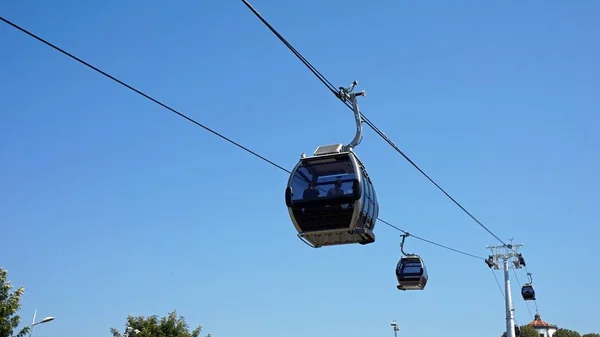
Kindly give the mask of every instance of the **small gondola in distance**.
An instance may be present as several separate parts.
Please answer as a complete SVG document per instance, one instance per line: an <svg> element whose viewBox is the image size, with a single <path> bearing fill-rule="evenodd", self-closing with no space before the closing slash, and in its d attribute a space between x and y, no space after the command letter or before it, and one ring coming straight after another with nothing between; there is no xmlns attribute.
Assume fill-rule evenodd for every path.
<svg viewBox="0 0 600 337"><path fill-rule="evenodd" d="M400 290L423 290L427 284L428 278L427 269L421 257L415 254L412 254L401 257L396 268L396 276L398 283L397 288Z"/></svg>
<svg viewBox="0 0 600 337"><path fill-rule="evenodd" d="M536 300L536 296L535 291L531 283L526 283L522 285L521 292L523 299L527 301L532 300Z"/></svg>

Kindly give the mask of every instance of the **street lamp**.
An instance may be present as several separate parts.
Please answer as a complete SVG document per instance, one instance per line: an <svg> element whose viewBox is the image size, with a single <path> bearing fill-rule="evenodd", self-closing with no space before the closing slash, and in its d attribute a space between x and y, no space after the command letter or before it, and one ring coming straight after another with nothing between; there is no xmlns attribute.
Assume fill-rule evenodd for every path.
<svg viewBox="0 0 600 337"><path fill-rule="evenodd" d="M398 323L394 320L391 321L391 325L393 328L394 332L394 336L397 337L397 332L399 331L398 324Z"/></svg>
<svg viewBox="0 0 600 337"><path fill-rule="evenodd" d="M54 317L50 316L48 317L47 317L36 323L32 324L32 326L33 326L49 322L55 319Z"/></svg>
<svg viewBox="0 0 600 337"><path fill-rule="evenodd" d="M32 323L30 326L29 333L29 337L31 337L33 329L33 327L37 325L46 323L54 320L56 318L51 316L46 317L38 322L35 322L35 320L37 312L37 307L34 312Z"/></svg>
<svg viewBox="0 0 600 337"><path fill-rule="evenodd" d="M124 336L125 337L129 337L130 333L131 334L135 335L141 332L141 331L137 329L133 329L133 328L128 326L127 328L126 326L126 330Z"/></svg>

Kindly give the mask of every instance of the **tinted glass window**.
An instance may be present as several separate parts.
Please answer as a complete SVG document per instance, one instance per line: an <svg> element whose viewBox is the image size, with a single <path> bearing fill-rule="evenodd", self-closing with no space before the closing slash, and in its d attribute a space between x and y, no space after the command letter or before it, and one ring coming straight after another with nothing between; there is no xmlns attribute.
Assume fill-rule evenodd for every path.
<svg viewBox="0 0 600 337"><path fill-rule="evenodd" d="M363 202L368 203L369 205L368 210L369 226L373 220L375 211L375 207L372 197L373 199L373 195L372 186L368 178L363 179L363 184L365 191L366 189L367 194Z"/></svg>
<svg viewBox="0 0 600 337"><path fill-rule="evenodd" d="M353 183L356 176L353 166L349 158L345 157L341 158L327 158L303 163L295 173L292 181L293 197L293 201L304 200L311 200L325 198L333 198L337 196L348 195L353 195Z"/></svg>
<svg viewBox="0 0 600 337"><path fill-rule="evenodd" d="M379 207L375 189L375 186L373 185L371 185L371 197L372 201L374 204L374 213L373 211L374 222L375 222L379 215ZM372 184L372 180L371 183Z"/></svg>
<svg viewBox="0 0 600 337"><path fill-rule="evenodd" d="M371 205L368 201L369 193L370 193L368 187L369 187L363 174L362 179L363 183L361 184L363 185L362 192L362 198L363 198L362 202L363 202L362 206L362 210L361 210L364 215L366 218L371 211L370 209Z"/></svg>
<svg viewBox="0 0 600 337"><path fill-rule="evenodd" d="M421 271L421 265L418 263L410 263L403 266L402 273L407 274L419 274Z"/></svg>

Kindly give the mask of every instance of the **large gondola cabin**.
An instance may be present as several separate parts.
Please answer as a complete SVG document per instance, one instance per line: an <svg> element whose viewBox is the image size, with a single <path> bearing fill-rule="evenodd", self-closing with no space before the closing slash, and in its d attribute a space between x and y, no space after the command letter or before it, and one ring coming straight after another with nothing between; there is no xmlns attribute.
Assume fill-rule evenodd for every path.
<svg viewBox="0 0 600 337"><path fill-rule="evenodd" d="M285 193L285 200L290 217L298 233L299 238L312 247L317 247L359 243L364 245L375 242L375 236L373 232L379 211L375 190L365 168L353 151L345 151L342 144L319 146L312 157L303 156L291 173Z"/></svg>

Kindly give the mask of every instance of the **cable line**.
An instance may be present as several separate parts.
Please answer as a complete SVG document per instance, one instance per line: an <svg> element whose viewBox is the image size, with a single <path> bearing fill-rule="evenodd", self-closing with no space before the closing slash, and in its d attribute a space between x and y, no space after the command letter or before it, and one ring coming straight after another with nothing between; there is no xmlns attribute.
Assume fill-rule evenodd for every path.
<svg viewBox="0 0 600 337"><path fill-rule="evenodd" d="M493 269L490 269L494 277L499 290L504 301L504 292L495 272ZM517 319L513 317L514 323L515 323L515 327L516 329L519 328L520 330L520 325L518 324Z"/></svg>
<svg viewBox="0 0 600 337"><path fill-rule="evenodd" d="M496 275L496 274L493 269L490 269L494 277L499 290L504 301L504 292Z"/></svg>
<svg viewBox="0 0 600 337"><path fill-rule="evenodd" d="M8 20L0 15L0 20L48 46L112 80L142 96L194 124L230 143L281 170L291 175L291 171L248 148L199 122L167 105L126 83L100 69L81 59L48 41ZM468 256L480 259L484 259L483 258L443 245L412 235L411 236L430 244ZM404 233L409 233L380 218L377 219L392 228Z"/></svg>
<svg viewBox="0 0 600 337"><path fill-rule="evenodd" d="M395 150L403 157L424 176L465 213L480 226L496 239L504 245L507 244L495 234L465 208L434 180L427 174L413 161L388 137L372 122L361 112L361 116L367 125L370 127ZM327 86L327 87L336 97L341 98L333 85L288 42L281 34L277 32L247 0L241 0L257 17L275 35L309 68L313 74L318 77L321 82ZM343 102L348 108L353 109L349 102L343 101Z"/></svg>
<svg viewBox="0 0 600 337"><path fill-rule="evenodd" d="M520 281L517 273L515 269L512 269L518 284L519 288L522 288L522 285ZM527 301L524 301L526 305L528 311L530 315L530 317L533 317L531 310Z"/></svg>
<svg viewBox="0 0 600 337"><path fill-rule="evenodd" d="M334 85L330 82L309 62L281 35L279 34L277 30L272 27L261 15L251 4L244 0L242 0L246 5L263 23L275 35L303 62L324 85L329 88L331 92L339 98L339 94ZM347 104L351 109L352 107L348 102Z"/></svg>
<svg viewBox="0 0 600 337"><path fill-rule="evenodd" d="M245 151L290 175L291 171L250 149L197 121L192 118L143 92L70 53L33 33L0 16L0 20L46 45L114 81L147 99L164 108L211 133ZM414 166L425 176L478 223L480 222L475 218L427 175L413 162L381 131L362 114L367 124L399 152ZM484 258L440 244L412 234L409 235L421 241L470 257L478 259L485 260ZM325 78L306 60L305 64L329 87L333 85ZM379 217L378 220L385 224L389 227L405 234L409 234L408 232ZM505 296L498 279L492 269L492 272L502 296ZM294 48L288 42L289 48ZM534 301L537 310L537 301ZM303 58L298 52L298 57ZM337 91L331 90L337 95ZM502 242L502 241L490 232L493 235Z"/></svg>
<svg viewBox="0 0 600 337"><path fill-rule="evenodd" d="M249 149L216 131L195 120L167 105L126 83L79 58L55 45L36 35L23 28L0 16L0 20L41 42L67 56L90 68L116 82L135 92L140 95L165 108L211 133L255 156L284 171L290 173L290 171L279 165L271 161L265 157Z"/></svg>
<svg viewBox="0 0 600 337"><path fill-rule="evenodd" d="M392 224L380 218L378 218L378 220L387 225L405 234L410 234L410 236L414 238L430 244L435 245L442 248L453 251L460 254L482 260L485 260L485 258L468 253L461 251L457 250L453 248L436 243L426 239L422 238L403 230Z"/></svg>
<svg viewBox="0 0 600 337"><path fill-rule="evenodd" d="M534 303L536 312L539 313L539 309L537 303L537 299L533 301ZM528 271L528 269L526 265L524 265L524 266L525 270L529 278L530 276L530 279L532 274ZM530 280L531 282L532 284L532 280Z"/></svg>

